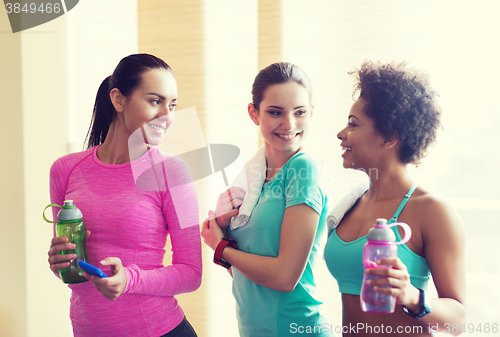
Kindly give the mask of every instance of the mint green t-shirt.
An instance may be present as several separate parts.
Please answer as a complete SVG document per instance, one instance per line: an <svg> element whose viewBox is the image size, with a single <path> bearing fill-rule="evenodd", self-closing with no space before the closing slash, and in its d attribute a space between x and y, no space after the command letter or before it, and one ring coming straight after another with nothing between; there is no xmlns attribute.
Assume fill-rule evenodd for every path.
<svg viewBox="0 0 500 337"><path fill-rule="evenodd" d="M302 204L306 204L320 215L316 236L304 272L295 288L292 292L282 292L261 286L247 279L236 268L232 268L233 276L233 292L236 302L236 310L240 336L245 337L321 336L330 336L331 328L327 320L320 312L322 304L315 296L315 284L313 273L315 263L324 245L326 237L326 219L328 211L327 180L324 165L307 152L299 152L286 163L274 178L263 186L260 197L247 224L234 230L229 230L228 236L236 240L241 251L259 255L277 257L279 252L281 227L286 207Z"/></svg>

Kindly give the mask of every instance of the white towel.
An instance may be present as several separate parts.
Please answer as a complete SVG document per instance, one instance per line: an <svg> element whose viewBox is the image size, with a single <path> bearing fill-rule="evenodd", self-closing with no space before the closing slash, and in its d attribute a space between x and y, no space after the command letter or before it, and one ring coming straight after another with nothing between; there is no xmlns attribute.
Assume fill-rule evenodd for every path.
<svg viewBox="0 0 500 337"><path fill-rule="evenodd" d="M366 180L357 185L344 196L332 209L327 217L327 221L328 233L338 226L344 216L352 207L363 194L368 190L369 186L369 180Z"/></svg>
<svg viewBox="0 0 500 337"><path fill-rule="evenodd" d="M239 214L231 219L230 228L233 229L243 226L247 223L253 210L257 203L261 193L262 187L265 182L267 166L265 154L265 148L263 145L257 152L252 159L247 162L244 168L236 178L232 185L239 187L245 190L246 194L242 204L239 209Z"/></svg>

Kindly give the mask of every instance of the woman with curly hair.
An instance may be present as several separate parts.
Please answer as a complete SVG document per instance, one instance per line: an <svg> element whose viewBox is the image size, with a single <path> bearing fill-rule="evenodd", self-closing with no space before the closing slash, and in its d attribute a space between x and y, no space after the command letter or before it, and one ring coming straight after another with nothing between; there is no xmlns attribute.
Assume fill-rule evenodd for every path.
<svg viewBox="0 0 500 337"><path fill-rule="evenodd" d="M403 64L385 64L365 62L360 69L349 74L356 76L355 93L359 92L359 97L353 104L348 116L348 125L337 134L341 142L343 167L369 172L369 185L352 191L331 211L329 219L330 233L325 249L325 260L330 271L337 281L342 295L344 336L365 336L391 334L395 333L411 336L431 336L434 330L458 334L465 317L465 267L464 258L465 238L463 226L459 215L446 203L415 183L407 169L408 164L418 164L428 148L435 140L440 123L441 111L436 101L437 93L431 88L425 75ZM391 267L365 269L366 274L379 276L368 284L377 292L396 296L396 308L393 314L370 313L362 311L360 304L360 294L363 276L362 253L368 231L379 217L389 219L389 223L405 221L412 229L411 239L405 244L398 246L398 257L381 259L377 264ZM426 288L431 275L437 290L438 298L430 298ZM394 225L393 230L397 240L401 240L402 234Z"/></svg>

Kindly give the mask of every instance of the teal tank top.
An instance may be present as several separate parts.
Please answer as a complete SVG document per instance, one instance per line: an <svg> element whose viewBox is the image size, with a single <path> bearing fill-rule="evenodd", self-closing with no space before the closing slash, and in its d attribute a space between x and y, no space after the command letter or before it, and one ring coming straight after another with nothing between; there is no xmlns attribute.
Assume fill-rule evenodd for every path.
<svg viewBox="0 0 500 337"><path fill-rule="evenodd" d="M325 260L328 268L333 277L337 280L340 292L355 295L360 295L364 270L362 263L363 246L367 242L366 235L350 242L346 242L339 238L336 227L329 236L325 248ZM407 267L410 277L411 284L417 288L425 290L431 275L429 267L426 259L413 252L406 244L398 245L398 256ZM396 222L406 203L418 185L414 185L406 195L393 216L388 222L388 224ZM396 226L391 228L394 232L396 236L396 242L402 239Z"/></svg>

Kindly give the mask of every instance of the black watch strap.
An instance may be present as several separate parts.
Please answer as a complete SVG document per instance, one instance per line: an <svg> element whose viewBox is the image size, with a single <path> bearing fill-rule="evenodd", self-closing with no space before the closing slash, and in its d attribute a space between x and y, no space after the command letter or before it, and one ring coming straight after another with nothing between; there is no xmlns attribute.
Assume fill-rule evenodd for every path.
<svg viewBox="0 0 500 337"><path fill-rule="evenodd" d="M432 309L432 305L431 302L430 297L426 296L426 294L424 290L420 289L418 289L420 293L419 298L419 302L420 308L418 313L411 312L406 306L402 305L403 309L407 314L416 319L420 319L430 313Z"/></svg>

